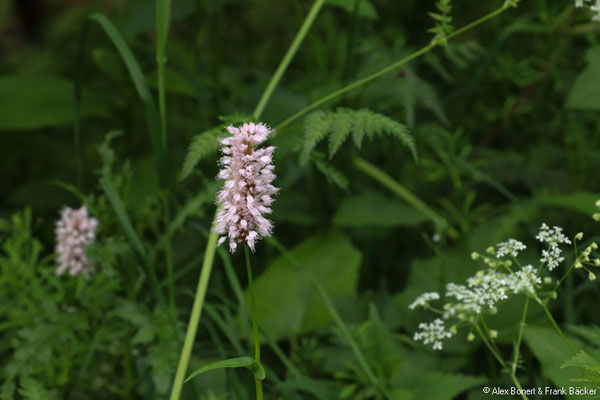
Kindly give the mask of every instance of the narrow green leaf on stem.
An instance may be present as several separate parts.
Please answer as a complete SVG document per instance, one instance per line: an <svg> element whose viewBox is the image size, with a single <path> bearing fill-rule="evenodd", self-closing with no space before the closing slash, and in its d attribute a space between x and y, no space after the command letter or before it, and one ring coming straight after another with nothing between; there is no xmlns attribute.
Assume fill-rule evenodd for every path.
<svg viewBox="0 0 600 400"><path fill-rule="evenodd" d="M153 98L150 91L144 74L134 55L122 36L112 22L103 14L98 13L90 16L90 20L99 24L112 42L123 60L132 80L137 93L142 102L147 126L154 153L156 163L157 171L162 188L168 187L169 177L165 149L161 137L160 128L160 124Z"/></svg>
<svg viewBox="0 0 600 400"><path fill-rule="evenodd" d="M100 178L100 184L114 211L119 221L127 239L130 243L137 257L145 269L146 275L149 280L158 304L165 305L165 301L156 276L154 270L149 261L147 253L140 238L135 231L132 225L129 217L121 200L112 183L107 177Z"/></svg>
<svg viewBox="0 0 600 400"><path fill-rule="evenodd" d="M219 361L206 365L193 372L184 382L186 382L195 377L208 371L221 368L247 368L252 372L257 380L261 380L265 379L266 375L264 368L259 361L251 357L239 357Z"/></svg>
<svg viewBox="0 0 600 400"><path fill-rule="evenodd" d="M379 381L367 361L360 348L354 339L350 331L342 319L333 302L326 290L313 274L304 268L288 249L284 246L276 239L272 237L267 237L266 240L276 248L287 259L299 270L305 273L317 290L332 318L342 333L355 356L361 368L366 375L373 386L385 392L384 388Z"/></svg>

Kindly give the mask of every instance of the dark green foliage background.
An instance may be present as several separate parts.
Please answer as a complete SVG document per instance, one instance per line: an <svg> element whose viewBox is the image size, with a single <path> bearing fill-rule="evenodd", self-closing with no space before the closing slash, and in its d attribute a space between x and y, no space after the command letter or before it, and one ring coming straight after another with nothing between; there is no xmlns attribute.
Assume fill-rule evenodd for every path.
<svg viewBox="0 0 600 400"><path fill-rule="evenodd" d="M98 181L104 176L116 189L166 293L165 237L173 235L178 329L184 332L213 213L217 154L213 141L198 142L200 162L185 169L186 179L179 179L188 147L195 136L226 121L250 114L311 5L305 0L174 0L167 63L168 162L172 181L170 221L165 221L160 189L141 102L119 54L98 26L90 26L82 60L77 57L85 19L91 12L105 12L128 41L155 95L157 83L153 0L76 1L65 0L0 1L0 308L0 399L166 399L181 347L167 310L157 305L140 263ZM304 119L276 132L276 185L281 188L274 210L275 235L326 288L379 380L390 388L392 399L481 399L482 386L511 386L480 342L467 343L465 332L435 353L411 341L417 323L434 317L406 309L416 295L471 276L479 267L468 255L511 236L528 244L527 258L534 261L539 251L533 239L541 222L563 226L571 235L583 230L587 238L597 238L600 226L590 219L600 195L600 25L570 1L523 0L519 6L403 68L326 104L319 112L367 109L404 124L413 133L419 162L395 135L376 135L357 146L350 137L338 148L323 140L308 157ZM254 255L259 315L264 334L265 391L268 399L376 399L376 393L312 285L266 240ZM350 0L326 4L265 110L263 121L274 126L321 96L397 60L429 42L433 0L365 1L357 15ZM246 282L242 257L219 250L190 367L223 358L250 355L252 347L243 301ZM99 240L89 250L98 270L91 279L55 277L53 225L63 205L78 207L83 201L100 221ZM565 385L578 374L559 369L569 356L537 310L531 310L519 376L525 387ZM552 309L558 320L593 351L597 348L600 290L581 275L569 280ZM253 385L248 371L212 371L184 386L184 399L253 399ZM442 229L357 168L356 156L369 161L411 191L448 224ZM489 323L500 332L501 349L509 355L523 300L515 298ZM500 0L455 1L453 10L454 26L461 26L502 5ZM73 80L82 78L81 137L82 179L78 183L73 138L74 107Z"/></svg>

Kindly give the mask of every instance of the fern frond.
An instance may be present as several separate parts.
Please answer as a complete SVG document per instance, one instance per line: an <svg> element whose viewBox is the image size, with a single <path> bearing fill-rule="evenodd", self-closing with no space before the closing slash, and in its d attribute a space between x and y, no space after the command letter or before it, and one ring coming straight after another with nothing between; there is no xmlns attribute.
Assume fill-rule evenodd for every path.
<svg viewBox="0 0 600 400"><path fill-rule="evenodd" d="M304 159L314 150L319 142L329 135L329 158L331 159L339 150L348 137L352 134L353 141L357 148L361 147L364 137L371 139L384 134L399 139L404 146L408 147L416 161L417 158L416 147L413 137L406 126L384 115L365 109L354 110L344 108L340 108L332 112L319 111L309 115L305 120L305 141L303 155Z"/></svg>
<svg viewBox="0 0 600 400"><path fill-rule="evenodd" d="M218 151L219 147L219 137L226 135L226 126L240 124L244 122L249 122L254 121L252 117L246 114L240 113L230 114L232 115L218 116L222 123L199 134L193 138L183 163L180 179L182 180L188 177L198 163Z"/></svg>
<svg viewBox="0 0 600 400"><path fill-rule="evenodd" d="M310 154L318 144L321 141L328 135L330 129L331 121L327 118L327 114L322 111L317 111L312 113L305 118L304 129L304 143L303 158L306 160Z"/></svg>
<svg viewBox="0 0 600 400"><path fill-rule="evenodd" d="M353 119L350 111L348 110L342 109L330 116L331 122L331 134L329 137L329 156L330 160L334 156L353 130Z"/></svg>
<svg viewBox="0 0 600 400"><path fill-rule="evenodd" d="M311 160L315 165L320 172L324 175L327 181L334 184L343 190L348 190L349 184L349 180L342 172L325 161L325 157L323 153L317 152L313 152L312 155Z"/></svg>
<svg viewBox="0 0 600 400"><path fill-rule="evenodd" d="M22 378L19 390L19 394L21 395L24 400L50 400L51 394L45 389L43 385L33 378L27 377Z"/></svg>
<svg viewBox="0 0 600 400"><path fill-rule="evenodd" d="M184 161L181 173L181 181L187 177L188 177L198 163L212 154L216 153L219 147L219 143L218 139L220 135L224 134L225 130L223 125L214 127L201 133L193 138Z"/></svg>

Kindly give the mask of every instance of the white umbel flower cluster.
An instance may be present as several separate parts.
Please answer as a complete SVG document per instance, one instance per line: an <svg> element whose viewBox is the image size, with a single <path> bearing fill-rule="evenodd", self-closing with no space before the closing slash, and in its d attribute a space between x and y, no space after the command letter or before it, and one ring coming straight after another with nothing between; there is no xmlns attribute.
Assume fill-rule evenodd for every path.
<svg viewBox="0 0 600 400"><path fill-rule="evenodd" d="M542 223L537 239L548 247L542 253L541 264L539 268L526 264L522 267L517 257L526 249L526 245L514 238L490 247L486 251L487 255L476 252L472 253L471 258L483 262L487 267L466 280L466 284L448 283L444 296L446 301L442 308L436 308L434 303L442 297L436 292L426 292L419 296L409 306L410 310L419 307L427 308L439 314L441 318L437 319L431 323L419 325L419 331L415 334L414 339L430 345L437 350L442 348L442 341L456 333L457 327L467 325L476 326L486 314L496 314L499 304L514 295L522 294L541 302L542 293L541 288L552 283L552 278L547 276L543 279L540 275L546 266L551 271L564 261L560 246L572 243L560 227L550 227ZM589 274L589 279L593 280L596 276L589 268L600 267L600 258L594 258L591 253L599 248L595 243L591 243L575 260L575 268L584 268ZM444 324L452 319L456 324L447 332ZM575 236L575 240L582 240L583 232ZM472 330L468 337L474 338Z"/></svg>
<svg viewBox="0 0 600 400"><path fill-rule="evenodd" d="M94 265L87 259L86 252L86 247L95 240L98 224L98 220L90 216L85 205L78 209L74 209L66 207L62 210L60 219L57 221L55 230L56 240L56 250L59 265L56 271L57 276L63 275L67 270L71 276L75 276L81 273L89 273Z"/></svg>
<svg viewBox="0 0 600 400"><path fill-rule="evenodd" d="M425 292L417 297L409 306L409 309L413 310L414 309L418 307L424 307L428 306L431 301L439 300L440 298L439 293L435 292Z"/></svg>
<svg viewBox="0 0 600 400"><path fill-rule="evenodd" d="M238 243L246 243L254 252L256 240L271 235L273 223L264 216L271 213L272 196L276 194L278 190L272 184L275 177L272 159L275 148L271 146L264 148L256 148L265 141L272 132L265 124L244 123L241 127L228 126L227 130L232 135L221 140L223 156L220 161L222 168L217 177L225 182L217 197L217 201L221 206L218 210L215 229L218 234L223 235L219 240L220 245L228 239L231 253L235 251Z"/></svg>
<svg viewBox="0 0 600 400"><path fill-rule="evenodd" d="M564 235L562 228L556 226L550 229L544 222L540 229L539 234L535 237L542 243L548 243L548 249L542 251L542 257L540 261L543 265L547 265L549 270L552 271L564 261L564 257L562 255L562 251L560 248L560 244L572 244L571 240Z"/></svg>
<svg viewBox="0 0 600 400"><path fill-rule="evenodd" d="M596 21L600 21L600 0L575 0L575 6L577 7L581 7L586 6L594 13L593 20Z"/></svg>
<svg viewBox="0 0 600 400"><path fill-rule="evenodd" d="M427 345L427 344L431 344L434 350L443 350L442 341L448 338L452 337L452 333L445 327L444 321L439 318L430 323L419 323L419 331L415 333L413 339L416 341L420 341Z"/></svg>
<svg viewBox="0 0 600 400"><path fill-rule="evenodd" d="M496 254L498 258L509 256L517 258L520 252L526 249L526 246L521 242L517 240L513 239L509 239L508 241L500 243L497 246Z"/></svg>

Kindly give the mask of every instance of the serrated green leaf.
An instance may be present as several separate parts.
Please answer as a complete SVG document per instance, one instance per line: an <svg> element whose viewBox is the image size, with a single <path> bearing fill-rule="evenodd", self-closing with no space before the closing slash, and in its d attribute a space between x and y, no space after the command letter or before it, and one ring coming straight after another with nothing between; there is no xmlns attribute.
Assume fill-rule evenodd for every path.
<svg viewBox="0 0 600 400"><path fill-rule="evenodd" d="M189 375L184 382L186 382L199 375L215 369L226 368L247 368L253 373L256 379L262 380L266 378L266 373L262 364L252 357L239 357L223 360L222 360L206 365L198 369Z"/></svg>
<svg viewBox="0 0 600 400"><path fill-rule="evenodd" d="M567 361L561 365L561 369L571 367L577 367L581 368L598 373L600 373L600 362L586 353L585 351L581 350L575 355Z"/></svg>

